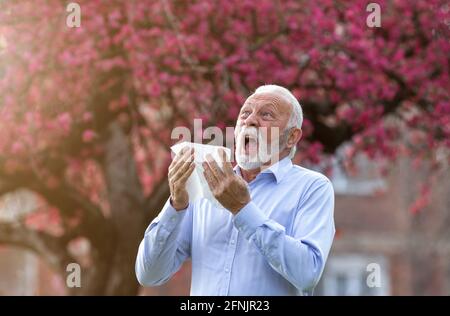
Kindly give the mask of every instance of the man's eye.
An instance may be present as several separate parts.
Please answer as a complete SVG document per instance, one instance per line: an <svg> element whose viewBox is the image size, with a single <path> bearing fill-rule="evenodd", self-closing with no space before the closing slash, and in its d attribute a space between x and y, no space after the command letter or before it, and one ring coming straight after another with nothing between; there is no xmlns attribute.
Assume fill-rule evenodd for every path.
<svg viewBox="0 0 450 316"><path fill-rule="evenodd" d="M250 115L250 111L244 111L241 113L241 117L248 117Z"/></svg>
<svg viewBox="0 0 450 316"><path fill-rule="evenodd" d="M263 112L262 114L263 118L273 118L273 117L272 113L268 112Z"/></svg>

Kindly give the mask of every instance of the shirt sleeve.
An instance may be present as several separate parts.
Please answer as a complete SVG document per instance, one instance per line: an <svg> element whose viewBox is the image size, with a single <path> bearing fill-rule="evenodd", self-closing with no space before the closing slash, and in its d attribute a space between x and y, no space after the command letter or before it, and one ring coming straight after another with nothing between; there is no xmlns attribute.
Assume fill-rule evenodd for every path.
<svg viewBox="0 0 450 316"><path fill-rule="evenodd" d="M160 285L168 281L174 273L178 271L184 261L190 257L192 230L192 210L193 206L190 203L186 210L177 211L173 208L168 200L160 213L151 223L146 230L144 237L139 247L135 267L136 276L140 284L146 286L153 286Z"/></svg>
<svg viewBox="0 0 450 316"><path fill-rule="evenodd" d="M234 218L234 224L247 240L253 243L267 260L270 266L301 291L311 292L319 280L321 275L334 238L335 230L333 215L334 211L334 192L330 180L319 180L316 185L313 184L299 203L291 235L287 235L285 227L267 217L253 201L246 205Z"/></svg>

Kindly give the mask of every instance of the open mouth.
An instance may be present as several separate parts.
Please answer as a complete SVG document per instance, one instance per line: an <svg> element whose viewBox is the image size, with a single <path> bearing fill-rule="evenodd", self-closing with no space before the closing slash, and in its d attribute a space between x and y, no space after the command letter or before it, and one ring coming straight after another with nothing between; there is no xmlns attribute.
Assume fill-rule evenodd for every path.
<svg viewBox="0 0 450 316"><path fill-rule="evenodd" d="M248 135L245 135L244 138L244 146L245 152L248 156L248 154L252 154L257 152L257 139L252 137Z"/></svg>

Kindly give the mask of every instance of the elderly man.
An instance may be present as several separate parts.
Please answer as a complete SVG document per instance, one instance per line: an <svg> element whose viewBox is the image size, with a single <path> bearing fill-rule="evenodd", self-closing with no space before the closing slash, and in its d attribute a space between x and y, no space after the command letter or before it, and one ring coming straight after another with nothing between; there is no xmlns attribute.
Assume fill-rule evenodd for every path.
<svg viewBox="0 0 450 316"><path fill-rule="evenodd" d="M169 181L171 196L157 218L150 224L140 245L136 263L136 275L142 285L155 286L167 282L186 259L192 258L191 295L311 295L322 273L333 239L335 231L333 216L334 208L334 193L330 181L321 174L292 164L291 159L295 152L296 145L301 138L302 112L299 102L287 89L274 85L267 85L258 88L245 102L240 111L235 132L237 165L233 170L229 162L224 162L223 169L211 158L203 164L205 177L214 195L224 209L218 208L204 198L190 204L185 182L194 168L191 150L185 150L176 157L169 168ZM262 128L270 129L263 138ZM281 133L273 133L278 128Z"/></svg>

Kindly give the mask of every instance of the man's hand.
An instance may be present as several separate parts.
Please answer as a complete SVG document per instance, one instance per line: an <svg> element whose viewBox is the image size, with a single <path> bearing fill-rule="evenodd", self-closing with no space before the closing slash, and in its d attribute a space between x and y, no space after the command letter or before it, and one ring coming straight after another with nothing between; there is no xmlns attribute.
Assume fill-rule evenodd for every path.
<svg viewBox="0 0 450 316"><path fill-rule="evenodd" d="M169 167L168 176L169 185L171 194L170 199L172 206L178 211L185 209L189 203L189 198L188 193L186 189L186 183L189 177L192 173L195 167L194 158L194 150L192 147L191 149L184 147L176 156L172 162Z"/></svg>
<svg viewBox="0 0 450 316"><path fill-rule="evenodd" d="M208 154L207 161L203 163L205 179L206 179L211 190L216 199L228 210L235 215L247 204L250 202L251 198L245 180L234 173L230 162L226 161L226 154L224 150L221 150L221 152L223 163L223 171L218 165L214 159Z"/></svg>

